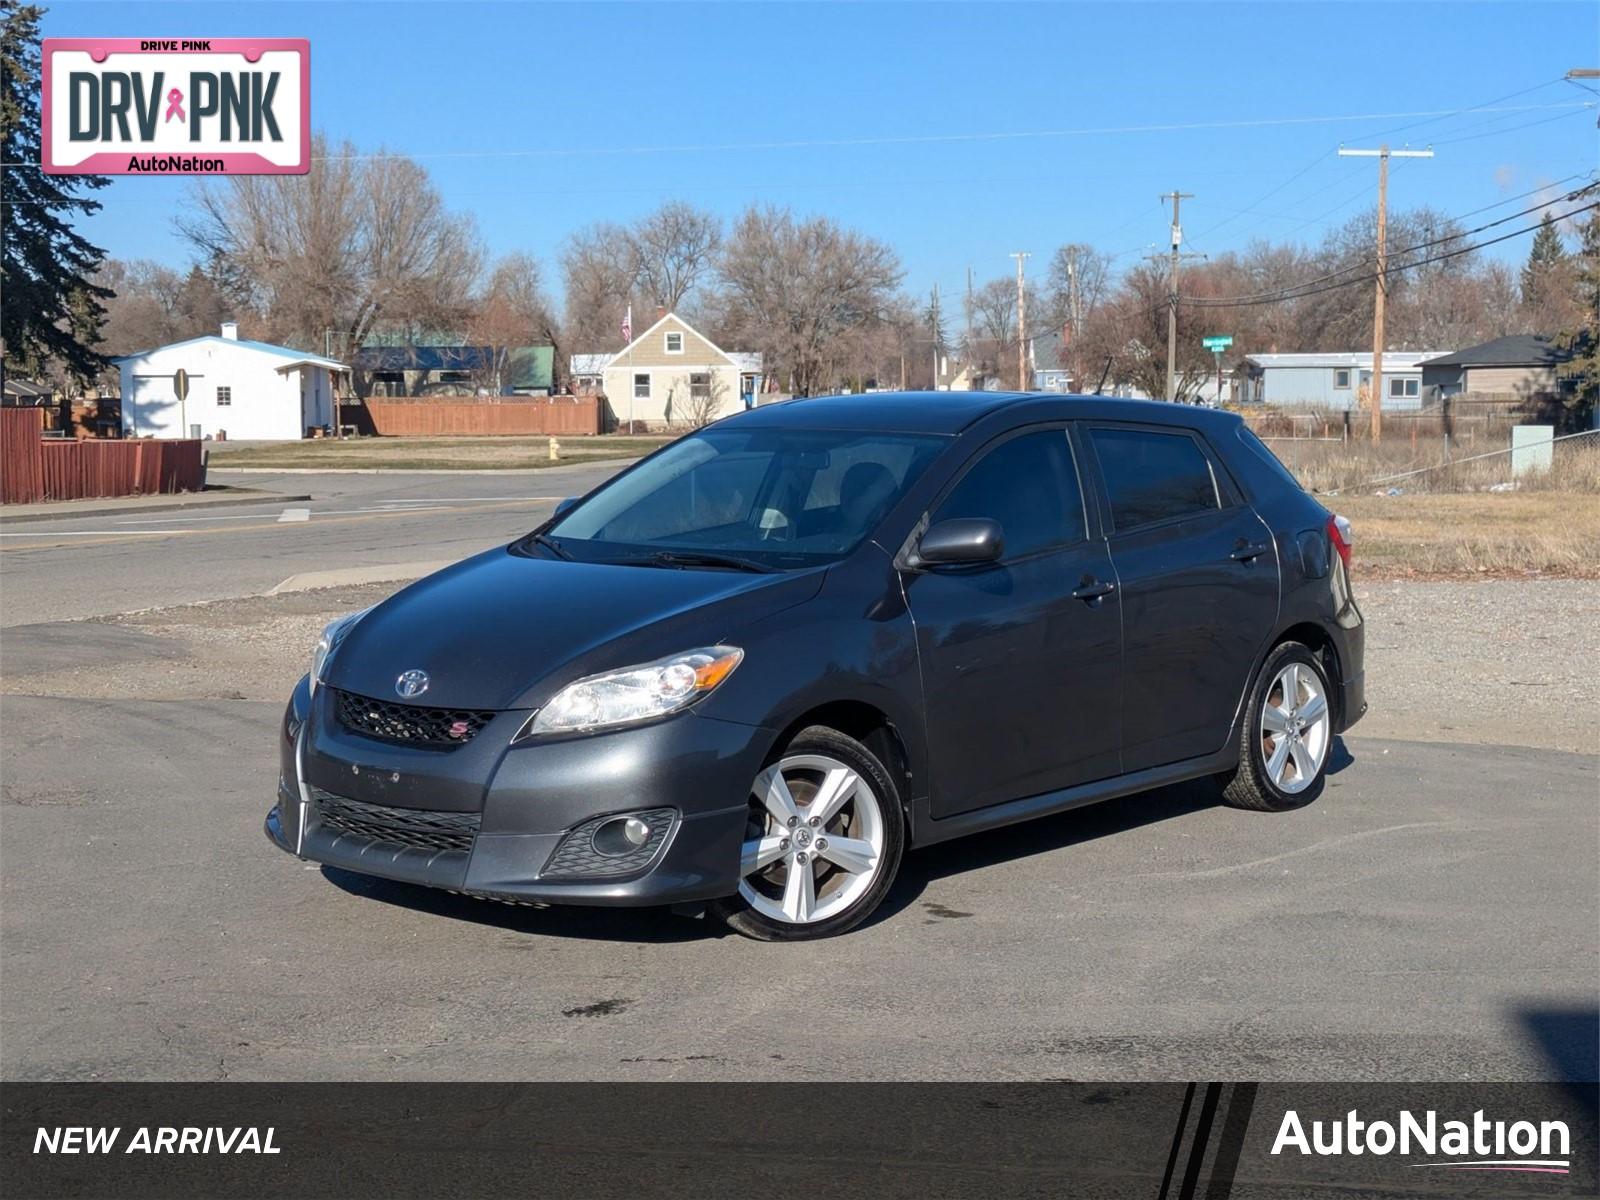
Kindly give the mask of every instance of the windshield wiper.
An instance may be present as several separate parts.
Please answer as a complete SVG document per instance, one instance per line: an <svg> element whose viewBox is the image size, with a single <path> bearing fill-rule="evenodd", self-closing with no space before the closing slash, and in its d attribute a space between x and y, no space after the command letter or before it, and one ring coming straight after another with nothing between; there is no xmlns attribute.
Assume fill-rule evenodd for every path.
<svg viewBox="0 0 1600 1200"><path fill-rule="evenodd" d="M649 561L659 565L673 567L689 567L698 566L730 568L751 573L775 573L776 568L742 557L705 552L689 551L664 551L653 553Z"/></svg>
<svg viewBox="0 0 1600 1200"><path fill-rule="evenodd" d="M535 532L527 536L529 540L549 550L561 559L572 560L572 554L559 545L554 539L542 532Z"/></svg>

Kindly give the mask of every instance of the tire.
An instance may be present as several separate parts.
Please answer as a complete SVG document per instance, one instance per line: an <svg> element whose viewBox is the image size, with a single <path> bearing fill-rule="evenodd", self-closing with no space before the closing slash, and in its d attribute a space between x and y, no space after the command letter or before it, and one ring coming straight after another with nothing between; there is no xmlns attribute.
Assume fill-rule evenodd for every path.
<svg viewBox="0 0 1600 1200"><path fill-rule="evenodd" d="M861 743L828 727L804 728L753 781L739 893L712 905L712 911L737 933L762 941L799 941L835 936L856 927L877 908L893 884L905 847L905 820L899 788L878 758ZM828 806L825 814L812 811L817 804Z"/></svg>
<svg viewBox="0 0 1600 1200"><path fill-rule="evenodd" d="M1277 645L1264 661L1241 721L1238 765L1234 772L1220 777L1226 802L1241 809L1274 812L1290 811L1310 804L1322 793L1334 737L1332 691L1320 661L1304 644L1290 641ZM1285 702L1291 681L1294 685L1294 703Z"/></svg>

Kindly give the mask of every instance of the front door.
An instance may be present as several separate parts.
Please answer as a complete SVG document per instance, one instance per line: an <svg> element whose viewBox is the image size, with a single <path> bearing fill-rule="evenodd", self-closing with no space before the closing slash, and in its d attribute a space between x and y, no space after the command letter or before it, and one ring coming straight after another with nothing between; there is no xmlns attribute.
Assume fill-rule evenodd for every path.
<svg viewBox="0 0 1600 1200"><path fill-rule="evenodd" d="M931 513L931 523L954 518L987 518L999 522L1005 539L1004 555L996 563L932 569L907 577L906 594L917 632L931 766L931 815L940 818L1117 774L1120 665L1119 598L1103 541L1089 539L1082 490L1066 430L1057 426L1026 430L982 449Z"/></svg>
<svg viewBox="0 0 1600 1200"><path fill-rule="evenodd" d="M1102 503L1110 530L1109 545L1121 591L1124 643L1122 718L1123 767L1129 772L1213 753L1223 747L1252 671L1274 629L1279 607L1279 569L1272 532L1242 497L1220 463L1198 437L1182 429L1107 424L1087 430L1102 480Z"/></svg>

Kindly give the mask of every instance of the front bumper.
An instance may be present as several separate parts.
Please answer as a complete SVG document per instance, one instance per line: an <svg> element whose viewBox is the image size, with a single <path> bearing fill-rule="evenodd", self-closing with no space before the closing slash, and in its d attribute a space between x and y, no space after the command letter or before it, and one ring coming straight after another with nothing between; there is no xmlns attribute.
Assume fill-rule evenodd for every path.
<svg viewBox="0 0 1600 1200"><path fill-rule="evenodd" d="M525 714L502 714L469 744L450 751L418 751L361 737L340 727L322 691L313 702L303 680L284 715L277 803L267 817L265 831L272 842L291 854L342 869L501 900L545 904L654 905L715 899L736 892L750 787L772 742L772 731L687 713L634 729L509 746L500 735L519 726ZM605 860L590 851L589 833L596 818L629 813L648 814L652 839L636 858ZM407 834L416 817L447 823L454 833L444 839ZM391 833L378 820L350 819L352 810L359 817L402 818Z"/></svg>

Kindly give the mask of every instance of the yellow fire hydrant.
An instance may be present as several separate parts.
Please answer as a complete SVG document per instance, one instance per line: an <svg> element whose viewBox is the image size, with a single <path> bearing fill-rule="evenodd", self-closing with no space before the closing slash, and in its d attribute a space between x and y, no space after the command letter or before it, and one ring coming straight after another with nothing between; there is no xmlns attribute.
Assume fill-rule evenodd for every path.
<svg viewBox="0 0 1600 1200"><path fill-rule="evenodd" d="M553 436L549 438L548 452L550 461L557 461L560 457L560 445L557 439Z"/></svg>

